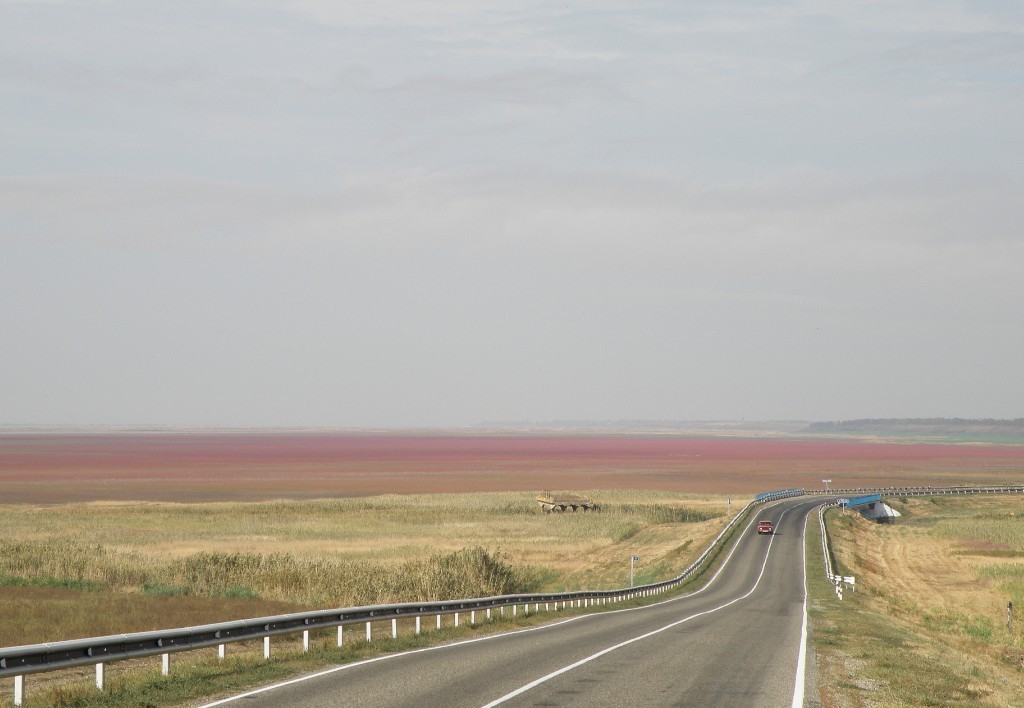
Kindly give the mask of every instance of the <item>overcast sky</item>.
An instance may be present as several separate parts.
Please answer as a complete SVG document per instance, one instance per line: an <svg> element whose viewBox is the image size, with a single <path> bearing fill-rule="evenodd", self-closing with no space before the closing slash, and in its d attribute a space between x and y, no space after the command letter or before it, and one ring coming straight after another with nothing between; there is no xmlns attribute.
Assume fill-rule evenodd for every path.
<svg viewBox="0 0 1024 708"><path fill-rule="evenodd" d="M487 0L241 0L56 2L0 0L0 425L451 426L498 420L739 419L844 419L864 417L1022 417L1024 411L1024 4L1017 0L646 2Z"/></svg>

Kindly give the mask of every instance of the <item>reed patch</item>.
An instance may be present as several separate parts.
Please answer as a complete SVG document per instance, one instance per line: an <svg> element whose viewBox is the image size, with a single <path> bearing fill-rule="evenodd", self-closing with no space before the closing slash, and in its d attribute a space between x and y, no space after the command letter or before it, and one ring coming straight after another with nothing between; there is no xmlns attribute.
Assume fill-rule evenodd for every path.
<svg viewBox="0 0 1024 708"><path fill-rule="evenodd" d="M635 576L647 580L664 579L680 571L725 523L726 499L703 495L684 498L664 492L617 491L596 493L606 505L600 513L543 514L529 495L508 493L453 495L391 495L367 498L253 503L164 504L93 503L52 507L5 506L0 513L0 611L14 610L0 629L0 646L205 623L275 612L551 590L624 587L629 581L629 555L641 555ZM32 587L65 590L61 598L41 598L28 618L24 599L14 589ZM69 597L76 595L86 612L68 612ZM152 600L162 604L154 619L145 616ZM224 603L231 603L232 614L224 616Z"/></svg>

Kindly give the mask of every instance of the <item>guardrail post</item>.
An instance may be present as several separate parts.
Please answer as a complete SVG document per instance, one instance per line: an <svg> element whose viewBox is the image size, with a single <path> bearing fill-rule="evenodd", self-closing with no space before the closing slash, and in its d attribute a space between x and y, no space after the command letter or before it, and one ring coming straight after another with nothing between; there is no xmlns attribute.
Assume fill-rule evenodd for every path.
<svg viewBox="0 0 1024 708"><path fill-rule="evenodd" d="M679 584L705 562L709 554L743 515L733 518L712 543L710 548L677 578L655 587L626 589L603 596L588 597L583 593L566 593L572 597L563 596L553 601L545 601L545 611L550 610L552 602L555 610L568 607L578 608L609 604L663 593ZM218 658L224 659L227 642L247 640L254 635L264 637L264 659L271 659L270 638L273 624L262 621L244 620L230 624L230 631L224 642L218 643ZM330 624L337 622L339 648L343 640L343 625L346 620L351 622L360 620L330 611L323 613L306 613L281 617L289 621L304 620L307 628L314 620ZM111 642L94 656L71 658L61 663L76 666L93 665L97 670L98 683L102 683L104 667L103 662L95 663L95 658L110 656L109 652L116 649L119 643ZM837 593L841 595L844 590L854 591L853 578L837 577L831 572L827 529L823 529L822 539L828 577L834 582L838 581ZM158 646L173 648L177 650L191 648L178 644L179 638L188 635L183 629L161 632ZM372 616L366 623L366 636L368 642L372 640L372 622L385 620L376 614L388 608L360 608L365 612L362 616ZM505 607L512 606L512 615L517 615L519 601L507 603L507 595L487 599L500 609L502 617L506 614ZM442 628L442 614L455 614L458 623L458 613L454 613L452 603L434 604L437 629ZM539 613L539 595L529 595L523 602L524 615L529 615L533 612ZM16 703L19 707L24 699L24 675L14 676ZM47 645L34 657L39 661L47 661L46 655L52 651L51 645ZM169 675L169 651L162 655L162 674ZM480 606L487 603L464 601L454 601L455 607ZM303 649L308 650L308 629L295 629L286 629L292 633L303 630ZM965 494L970 492L958 488L944 491L929 490L929 493ZM117 654L117 658L127 658L140 654L148 655L151 650L147 647L142 650L135 649L127 657ZM392 622L392 635L397 637L397 617ZM233 630L245 630L241 636L232 636ZM823 528L825 509L821 509L819 513ZM416 616L417 633L421 628L420 616ZM66 649L65 643L56 642L57 649ZM772 495L771 500L794 494ZM394 614L398 615L403 608L392 607ZM59 668L55 663L39 670ZM475 611L471 611L471 623L475 624ZM487 618L491 618L491 607L487 607ZM1015 487L1013 491L1024 491L1024 487ZM535 605L532 612L529 606L531 599ZM892 496L895 492L883 491L885 495ZM280 625L282 629L291 625ZM984 490L990 492L1002 490ZM222 638L218 631L217 638Z"/></svg>
<svg viewBox="0 0 1024 708"><path fill-rule="evenodd" d="M24 689L25 679L24 675L19 675L14 677L14 705L19 706L23 705L24 697Z"/></svg>
<svg viewBox="0 0 1024 708"><path fill-rule="evenodd" d="M309 630L303 630L302 642L303 648L304 653L309 651Z"/></svg>
<svg viewBox="0 0 1024 708"><path fill-rule="evenodd" d="M392 638L397 638L398 634L397 622L397 618L392 618L391 623L392 634Z"/></svg>
<svg viewBox="0 0 1024 708"><path fill-rule="evenodd" d="M96 672L96 679L95 681L97 689L102 692L104 689L104 665L101 661L101 663L97 663L95 668Z"/></svg>

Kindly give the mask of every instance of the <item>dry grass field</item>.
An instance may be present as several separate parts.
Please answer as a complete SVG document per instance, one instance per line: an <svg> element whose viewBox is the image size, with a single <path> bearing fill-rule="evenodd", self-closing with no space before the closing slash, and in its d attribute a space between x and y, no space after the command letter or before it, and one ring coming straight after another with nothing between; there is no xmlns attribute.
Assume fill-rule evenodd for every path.
<svg viewBox="0 0 1024 708"><path fill-rule="evenodd" d="M839 603L827 592L818 602L815 636L825 706L909 705L1024 705L1024 519L1024 506L1019 496L993 497L961 497L911 498L891 503L905 515L895 524L881 526L850 513L829 512L829 523L836 559L842 572L857 577L857 590ZM1012 627L1007 624L1007 602L1018 608Z"/></svg>
<svg viewBox="0 0 1024 708"><path fill-rule="evenodd" d="M0 629L0 646L196 624L278 612L426 599L441 599L530 590L622 587L628 583L629 555L641 555L635 572L638 582L670 577L687 565L726 521L726 497L648 492L590 492L600 504L600 511L545 515L530 495L521 493L402 495L331 500L193 504L100 502L54 506L8 505L0 509L0 610L7 618ZM748 500L736 498L731 509L738 510Z"/></svg>
<svg viewBox="0 0 1024 708"><path fill-rule="evenodd" d="M628 583L628 557L639 554L638 583L671 576L688 564L725 523L728 496L734 513L757 491L818 485L825 475L837 486L992 483L1019 480L1024 472L1024 446L927 444L660 436L289 434L0 435L0 646L196 624L332 606L530 590L618 587ZM858 592L836 608L815 573L815 641L825 706L894 705L1024 705L1024 654L1019 620L1012 633L1004 627L1007 600L1024 612L1024 545L1019 498L896 501L906 516L895 526L876 526L850 514L833 522L839 564L858 579ZM545 490L585 493L602 505L600 513L542 514L532 496ZM238 672L198 663L195 676L211 671L217 686L243 679ZM253 659L245 670L251 682L286 668ZM151 700L147 689L121 701L125 705Z"/></svg>

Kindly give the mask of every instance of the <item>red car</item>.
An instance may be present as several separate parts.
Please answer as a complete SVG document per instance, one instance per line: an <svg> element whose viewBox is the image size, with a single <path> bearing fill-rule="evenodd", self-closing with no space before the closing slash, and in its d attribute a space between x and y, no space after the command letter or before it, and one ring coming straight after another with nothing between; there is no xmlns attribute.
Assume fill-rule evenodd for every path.
<svg viewBox="0 0 1024 708"><path fill-rule="evenodd" d="M773 534L774 529L773 524L770 520L760 520L757 525L757 534Z"/></svg>

